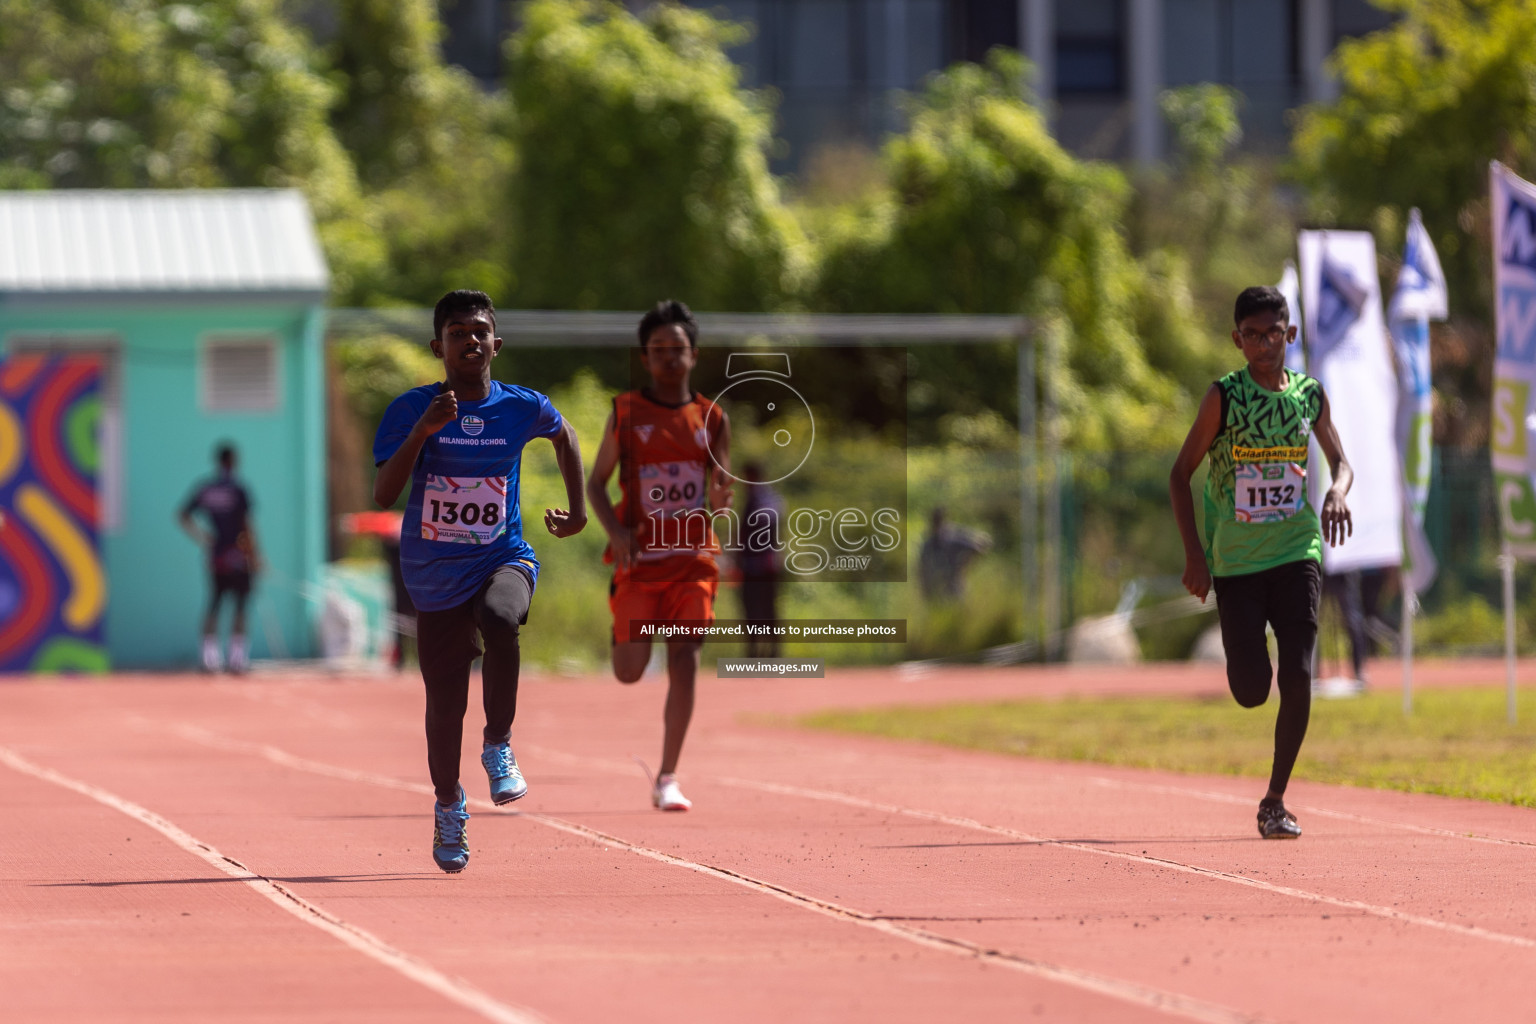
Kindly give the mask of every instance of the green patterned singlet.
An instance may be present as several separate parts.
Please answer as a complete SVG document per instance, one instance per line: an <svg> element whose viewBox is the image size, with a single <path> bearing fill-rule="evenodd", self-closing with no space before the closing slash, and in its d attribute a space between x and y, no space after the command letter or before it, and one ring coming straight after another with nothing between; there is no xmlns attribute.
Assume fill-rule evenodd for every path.
<svg viewBox="0 0 1536 1024"><path fill-rule="evenodd" d="M1223 423L1208 453L1209 471L1204 497L1207 562L1214 576L1246 575L1304 559L1322 560L1321 524L1306 495L1309 437L1322 408L1322 390L1317 379L1290 370L1283 390L1274 393L1255 383L1246 366L1216 381L1222 397Z"/></svg>

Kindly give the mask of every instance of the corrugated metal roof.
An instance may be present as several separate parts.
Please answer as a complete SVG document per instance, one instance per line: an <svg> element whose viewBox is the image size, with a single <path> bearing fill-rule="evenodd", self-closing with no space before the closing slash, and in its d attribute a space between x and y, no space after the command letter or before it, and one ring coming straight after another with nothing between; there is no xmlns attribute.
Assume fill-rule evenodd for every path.
<svg viewBox="0 0 1536 1024"><path fill-rule="evenodd" d="M39 296L62 293L161 294L250 293L324 293L329 285L328 273L307 203L299 191L286 189L233 189L225 190L106 190L0 191L0 294Z"/></svg>

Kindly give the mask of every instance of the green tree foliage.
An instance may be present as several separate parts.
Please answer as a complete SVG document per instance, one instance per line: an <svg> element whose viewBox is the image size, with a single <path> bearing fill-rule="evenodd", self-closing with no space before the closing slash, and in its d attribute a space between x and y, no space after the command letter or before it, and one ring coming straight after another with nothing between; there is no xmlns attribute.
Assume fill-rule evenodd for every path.
<svg viewBox="0 0 1536 1024"><path fill-rule="evenodd" d="M1166 256L1137 262L1119 231L1130 191L1122 175L1110 166L1078 162L1058 146L1038 112L1022 99L1023 63L1017 55L998 50L985 65L961 64L934 78L910 108L910 129L886 145L887 187L824 226L826 254L815 306L841 312L1031 313L1049 335L1045 369L1068 442L1089 447L1138 447L1172 442L1190 399L1209 379L1179 380L1190 348L1201 345L1181 264ZM989 366L976 382L1013 383L1011 356L1001 350L977 355ZM1010 395L978 393L980 405L1012 407Z"/></svg>
<svg viewBox="0 0 1536 1024"><path fill-rule="evenodd" d="M1321 223L1374 229L1381 252L1394 255L1400 250L1409 207L1420 207L1447 274L1454 328L1435 335L1437 386L1443 394L1436 436L1471 442L1482 440L1492 322L1490 243L1486 200L1488 160L1497 158L1528 178L1536 175L1536 7L1534 0L1376 0L1401 15L1390 28L1341 44L1332 61L1341 86L1338 100L1306 110L1293 141L1296 174L1311 192L1314 217Z"/></svg>
<svg viewBox="0 0 1536 1024"><path fill-rule="evenodd" d="M1235 354L1221 342L1231 329L1232 302L1238 292L1251 285L1276 283L1285 260L1294 252L1297 216L1276 186L1273 162L1235 154L1242 139L1238 91L1224 85L1200 84L1169 90L1160 97L1174 143L1174 154L1166 165L1138 169L1135 194L1127 215L1127 229L1133 249L1153 261L1183 261L1210 344L1169 353L1164 365L1174 365L1181 381L1216 376L1230 368Z"/></svg>
<svg viewBox="0 0 1536 1024"><path fill-rule="evenodd" d="M336 6L337 30L328 51L342 89L331 120L371 194L371 212L379 235L388 241L387 265L352 298L359 304L400 301L429 305L449 289L472 286L499 297L508 293L508 245L503 212L511 162L505 96L484 94L468 74L445 64L440 53L441 27L433 0L339 0Z"/></svg>
<svg viewBox="0 0 1536 1024"><path fill-rule="evenodd" d="M1293 141L1298 173L1311 190L1315 214L1325 222L1376 227L1394 252L1400 245L1408 208L1419 206L1446 269L1453 308L1485 320L1491 315L1486 206L1488 160L1498 158L1527 177L1536 176L1536 4L1531 0L1376 0L1402 15L1390 28L1341 44L1333 59L1341 94L1335 102L1307 109Z"/></svg>
<svg viewBox="0 0 1536 1024"><path fill-rule="evenodd" d="M167 3L154 0L8 0L0 6L0 185L7 187L156 187L293 186L304 190L316 215L340 291L382 257L382 247L364 222L361 195L350 158L326 122L335 95L304 35L284 20L279 0L206 0L200 3Z"/></svg>
<svg viewBox="0 0 1536 1024"><path fill-rule="evenodd" d="M651 5L640 18L608 0L534 0L522 9L523 26L509 45L510 87L514 111L513 138L518 164L511 196L515 280L510 299L527 308L641 308L669 294L683 297L697 308L755 310L779 308L791 303L807 267L808 254L802 233L781 199L764 154L770 140L770 112L762 99L738 88L739 73L724 52L742 30L706 14L669 3Z"/></svg>

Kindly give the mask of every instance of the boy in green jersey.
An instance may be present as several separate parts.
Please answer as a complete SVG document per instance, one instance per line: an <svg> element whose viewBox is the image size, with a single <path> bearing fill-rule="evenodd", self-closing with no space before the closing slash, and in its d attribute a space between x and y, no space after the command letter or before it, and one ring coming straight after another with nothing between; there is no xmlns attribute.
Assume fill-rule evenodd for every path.
<svg viewBox="0 0 1536 1024"><path fill-rule="evenodd" d="M1273 287L1250 287L1235 300L1233 341L1248 364L1215 382L1207 392L1169 478L1171 499L1186 554L1183 585L1204 602L1214 582L1230 689L1240 705L1254 708L1266 702L1272 682L1266 637L1266 622L1273 627L1277 643L1280 705L1276 723L1274 757L1269 789L1257 812L1259 833L1265 838L1296 838L1302 832L1282 797L1309 723L1312 667L1321 583L1322 540L1337 546L1353 531L1345 498L1354 477L1331 421L1327 399L1317 379L1284 368L1286 348L1296 337L1285 298ZM1308 435L1315 434L1334 479L1318 516L1306 499ZM1207 455L1211 461L1204 497L1207 542L1201 545L1189 483L1197 467Z"/></svg>

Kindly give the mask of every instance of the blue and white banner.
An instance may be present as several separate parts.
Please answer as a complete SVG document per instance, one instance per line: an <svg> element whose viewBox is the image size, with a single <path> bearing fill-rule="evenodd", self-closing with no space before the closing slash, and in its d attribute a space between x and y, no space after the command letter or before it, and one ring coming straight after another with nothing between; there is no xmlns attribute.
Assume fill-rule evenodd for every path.
<svg viewBox="0 0 1536 1024"><path fill-rule="evenodd" d="M1492 398L1491 451L1497 503L1500 510L1504 540L1518 557L1536 558L1536 493L1532 481L1532 433L1536 423L1536 410L1531 403L1536 386L1536 186L1522 179L1497 162L1490 165L1490 204L1494 253L1497 337Z"/></svg>
<svg viewBox="0 0 1536 1024"><path fill-rule="evenodd" d="M1448 291L1442 267L1430 236L1423 223L1420 211L1414 207L1410 212L1403 257L1389 311L1389 321L1394 322L1418 319L1444 321L1448 315Z"/></svg>
<svg viewBox="0 0 1536 1024"><path fill-rule="evenodd" d="M1388 311L1399 371L1399 403L1397 421L1397 438L1403 463L1408 539L1405 571L1411 571L1410 588L1422 594L1438 570L1422 531L1431 482L1433 401L1430 349L1429 320L1444 320L1448 314L1448 291L1438 256L1417 207L1411 209L1402 262Z"/></svg>
<svg viewBox="0 0 1536 1024"><path fill-rule="evenodd" d="M1353 516L1353 536L1339 547L1324 547L1324 570L1330 574L1402 564L1402 479L1395 434L1398 387L1382 305L1374 241L1371 233L1355 231L1302 231L1298 239L1309 372L1324 384L1332 420L1355 479L1347 500ZM1309 488L1314 506L1319 508L1332 478L1325 461L1319 457L1312 468Z"/></svg>
<svg viewBox="0 0 1536 1024"><path fill-rule="evenodd" d="M1302 330L1302 320L1299 277L1295 264L1291 261L1287 260L1277 289L1285 299L1289 308L1290 323L1298 329L1297 337L1287 349L1285 364L1288 370L1299 373L1305 373L1307 364L1305 352L1306 333Z"/></svg>

